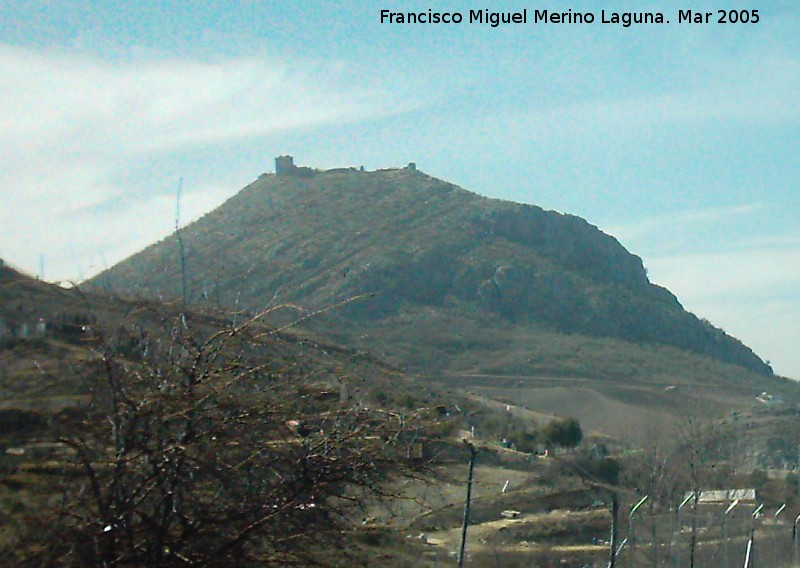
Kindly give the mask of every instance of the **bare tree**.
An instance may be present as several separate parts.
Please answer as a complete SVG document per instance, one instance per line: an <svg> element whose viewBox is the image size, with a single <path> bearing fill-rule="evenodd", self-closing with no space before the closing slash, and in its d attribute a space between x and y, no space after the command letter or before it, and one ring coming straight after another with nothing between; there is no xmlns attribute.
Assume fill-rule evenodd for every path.
<svg viewBox="0 0 800 568"><path fill-rule="evenodd" d="M691 501L693 512L691 516L691 533L689 549L689 566L693 568L697 565L696 556L698 533L698 505L702 491L710 488L713 483L715 471L720 460L721 447L725 442L725 432L720 423L714 421L704 409L696 405L685 416L677 435L678 446L672 458L675 462L676 480L681 484L681 477L685 478L684 485L691 493Z"/></svg>
<svg viewBox="0 0 800 568"><path fill-rule="evenodd" d="M665 423L652 423L645 438L649 441L635 455L626 460L622 485L634 488L638 494L647 495L650 520L651 541L656 544L659 539L658 523L664 521L664 514L676 507L686 495L690 496L687 505L693 511L689 518L691 525L691 535L689 543L689 565L698 566L695 556L698 539L698 517L696 513L701 492L714 487L719 481L719 474L725 470L720 459L727 441L727 431L719 421L712 419L702 407L692 406L678 425L671 426ZM654 566L658 561L658 548L653 546L652 562ZM672 549L673 555L680 556L680 550ZM677 534L681 535L681 526L676 526ZM683 545L677 536L677 547Z"/></svg>
<svg viewBox="0 0 800 568"><path fill-rule="evenodd" d="M250 323L212 333L203 340L182 315L166 319L168 334L121 330L87 366L94 401L82 420L64 433L63 442L74 449L76 458L65 479L60 507L30 520L37 528L15 544L15 563L57 566L197 566L333 564L328 544L346 539L355 510L369 499L383 496L386 484L394 476L412 473L417 465L412 457L430 422L424 411L403 416L342 401L327 385L310 380L300 368L270 358L269 332Z"/></svg>

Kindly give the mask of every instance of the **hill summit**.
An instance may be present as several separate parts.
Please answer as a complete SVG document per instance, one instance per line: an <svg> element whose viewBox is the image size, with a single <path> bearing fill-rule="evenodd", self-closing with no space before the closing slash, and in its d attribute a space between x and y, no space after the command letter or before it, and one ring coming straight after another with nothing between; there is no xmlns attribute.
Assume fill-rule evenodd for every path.
<svg viewBox="0 0 800 568"><path fill-rule="evenodd" d="M180 298L185 292L190 302L207 302L256 311L275 303L293 303L313 312L359 296L341 309L331 310L324 319L326 331L354 344L395 352L398 362L421 369L446 368L450 358L472 348L504 349L497 344L508 330L522 330L524 337L583 336L612 339L634 345L669 346L771 376L771 368L739 341L683 309L673 293L650 282L641 259L627 251L616 239L576 216L544 210L540 207L486 198L421 172L413 163L404 168L366 171L361 168L341 168L323 171L295 165L289 155L276 158L276 174L264 174L212 212L181 230L183 261L175 234L141 251L93 279L89 285L106 286L125 293ZM527 357L515 363L516 368L536 359L536 341L529 342Z"/></svg>

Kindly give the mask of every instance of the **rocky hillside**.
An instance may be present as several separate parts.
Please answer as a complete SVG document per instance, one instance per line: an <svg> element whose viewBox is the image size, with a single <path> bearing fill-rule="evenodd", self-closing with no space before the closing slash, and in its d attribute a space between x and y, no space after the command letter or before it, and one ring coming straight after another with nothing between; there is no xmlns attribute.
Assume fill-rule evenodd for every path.
<svg viewBox="0 0 800 568"><path fill-rule="evenodd" d="M278 175L264 174L217 209L182 230L186 291L189 302L258 310L275 303L292 302L312 311L363 294L371 294L336 311L336 329L340 336L370 348L367 330L391 329L407 364L414 365L415 321L450 321L461 327L483 330L484 335L511 328L543 333L615 338L629 343L676 347L769 376L772 370L745 345L685 310L668 290L650 283L640 258L628 252L617 240L580 218L526 205L485 198L411 168L366 172L348 168L322 172L303 168ZM88 284L124 293L178 298L182 296L181 255L174 235L138 253L95 278Z"/></svg>

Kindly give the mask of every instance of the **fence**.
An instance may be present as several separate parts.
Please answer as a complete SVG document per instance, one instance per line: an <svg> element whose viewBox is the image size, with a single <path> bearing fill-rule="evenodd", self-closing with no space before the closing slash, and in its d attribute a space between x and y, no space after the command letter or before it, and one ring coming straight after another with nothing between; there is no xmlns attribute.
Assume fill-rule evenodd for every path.
<svg viewBox="0 0 800 568"><path fill-rule="evenodd" d="M679 513L676 509L666 513L655 514L646 512L636 516L632 532L628 526L627 542L617 556L616 564L619 568L660 567L683 568L687 567L702 568L712 567L783 568L800 567L799 547L800 541L795 518L784 510L761 508L754 517L757 508L753 503L728 506L701 506L696 512L685 506Z"/></svg>

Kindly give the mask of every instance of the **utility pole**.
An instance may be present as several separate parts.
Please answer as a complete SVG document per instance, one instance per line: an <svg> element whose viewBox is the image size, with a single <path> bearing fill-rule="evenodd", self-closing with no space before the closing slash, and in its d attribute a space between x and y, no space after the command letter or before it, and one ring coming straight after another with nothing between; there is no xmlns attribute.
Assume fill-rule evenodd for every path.
<svg viewBox="0 0 800 568"><path fill-rule="evenodd" d="M477 452L473 444L464 440L470 451L470 455L468 473L466 498L463 521L460 548L458 559L458 564L459 568L463 567L465 559L465 550L468 524L469 524L471 493L474 468Z"/></svg>

